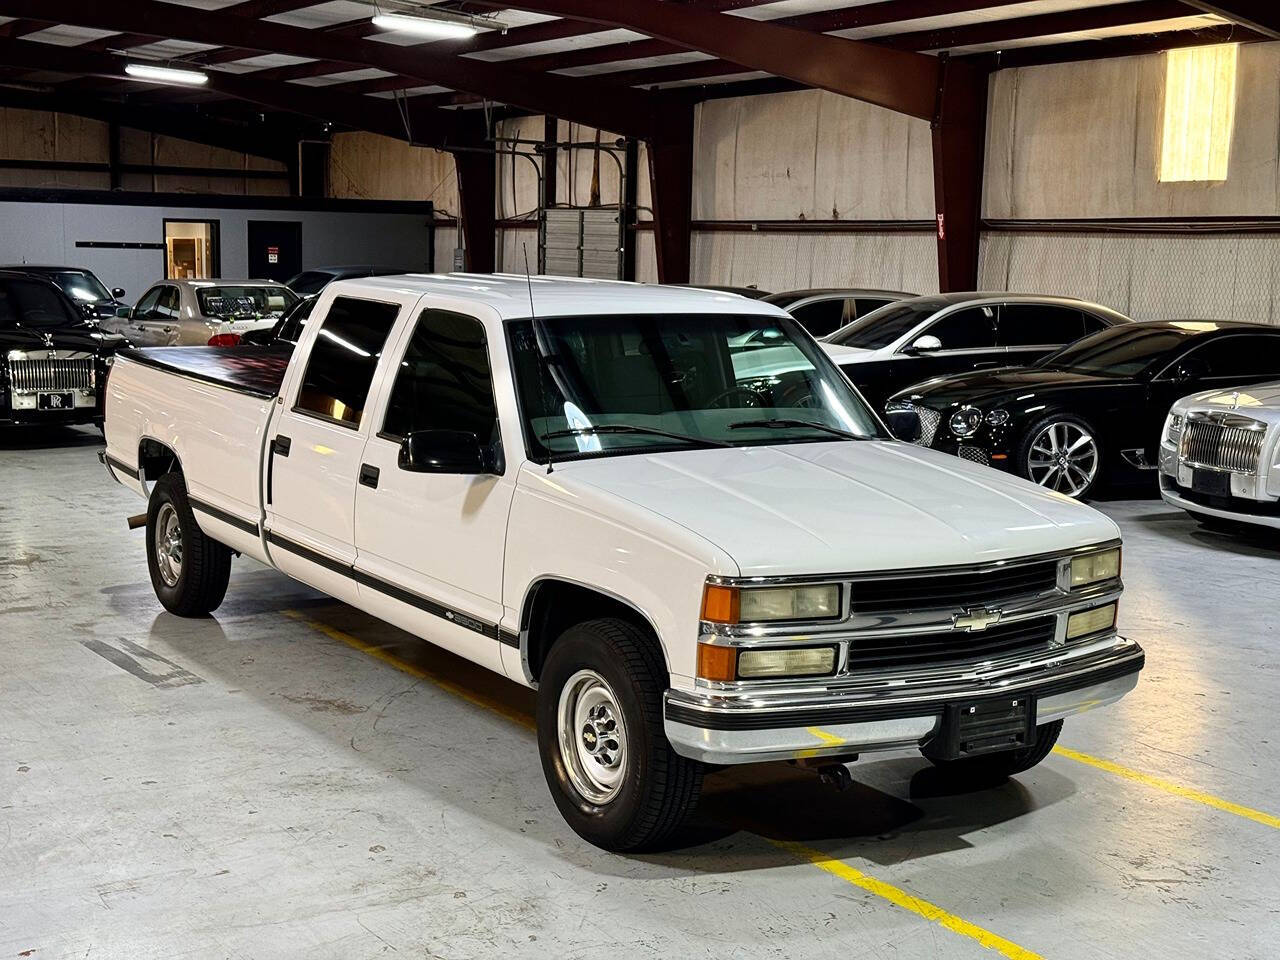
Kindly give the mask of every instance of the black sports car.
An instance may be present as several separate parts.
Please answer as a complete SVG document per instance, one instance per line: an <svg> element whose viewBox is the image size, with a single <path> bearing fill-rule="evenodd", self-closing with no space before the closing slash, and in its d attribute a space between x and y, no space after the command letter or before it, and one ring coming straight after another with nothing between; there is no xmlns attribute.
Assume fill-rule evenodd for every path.
<svg viewBox="0 0 1280 960"><path fill-rule="evenodd" d="M0 270L0 425L102 423L102 389L114 352L128 341L98 329L55 283L36 275Z"/></svg>
<svg viewBox="0 0 1280 960"><path fill-rule="evenodd" d="M20 265L0 266L0 270L26 273L44 277L52 281L93 321L117 316L121 309L127 309L128 305L123 302L127 291L118 287L109 291L92 271L79 267L36 265Z"/></svg>
<svg viewBox="0 0 1280 960"><path fill-rule="evenodd" d="M1013 472L1049 488L1076 497L1086 498L1104 476L1116 481L1137 481L1157 468L1162 424L1172 404L1182 396L1201 390L1280 379L1280 327L1236 322L1161 321L1119 325L1072 343L1029 367L1008 367L943 377L921 383L896 394L885 408L889 425L897 437Z"/></svg>

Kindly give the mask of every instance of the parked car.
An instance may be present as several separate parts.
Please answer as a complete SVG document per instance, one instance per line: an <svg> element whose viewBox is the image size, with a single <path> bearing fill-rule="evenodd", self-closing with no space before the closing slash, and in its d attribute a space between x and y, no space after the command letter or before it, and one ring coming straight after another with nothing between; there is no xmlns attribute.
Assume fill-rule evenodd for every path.
<svg viewBox="0 0 1280 960"><path fill-rule="evenodd" d="M298 296L282 284L272 281L250 280L184 280L164 280L153 285L127 315L101 321L103 327L125 335L138 346L210 345L229 346L238 343L243 333L258 329L269 329Z"/></svg>
<svg viewBox="0 0 1280 960"><path fill-rule="evenodd" d="M1214 389L1186 396L1174 404L1165 423L1160 450L1160 491L1164 500L1187 511L1194 518L1207 526L1238 527L1246 524L1280 529L1280 381L1250 386Z"/></svg>
<svg viewBox="0 0 1280 960"><path fill-rule="evenodd" d="M708 285L692 283L688 284L681 284L677 286L692 287L715 292L732 293L752 299L764 299L772 295L768 292L753 286Z"/></svg>
<svg viewBox="0 0 1280 960"><path fill-rule="evenodd" d="M121 309L127 309L124 299L126 291L118 286L109 291L92 271L79 267L56 266L23 264L17 265L0 266L0 271L14 271L42 276L54 282L91 320L113 319Z"/></svg>
<svg viewBox="0 0 1280 960"><path fill-rule="evenodd" d="M115 365L107 402L105 463L116 479L148 499L146 548L153 586L163 607L181 616L206 615L224 599L233 552L242 553L536 690L538 742L546 778L561 813L583 838L613 850L651 846L676 831L695 803L705 765L820 757L833 772L860 753L914 746L955 773L986 778L1027 770L1051 750L1066 716L1119 699L1135 685L1144 653L1115 631L1120 565L1119 529L1103 514L1019 480L896 442L807 333L771 305L684 288L497 275L468 281L423 276L339 282L323 291L296 348L130 350ZM808 387L806 405L792 407L766 382L739 382L730 340L759 327L780 330Z"/></svg>
<svg viewBox="0 0 1280 960"><path fill-rule="evenodd" d="M1032 363L1065 344L1114 325L1132 322L1129 318L1104 306L1070 298L1003 293L962 292L902 300L876 311L832 334L823 344L828 353L877 410L882 410L889 396L913 384L932 378L971 370Z"/></svg>
<svg viewBox="0 0 1280 960"><path fill-rule="evenodd" d="M302 272L289 279L285 284L295 293L301 296L314 296L330 283L339 280L376 276L412 273L412 269L370 265L342 265L317 267Z"/></svg>
<svg viewBox="0 0 1280 960"><path fill-rule="evenodd" d="M790 313L814 336L821 339L854 321L892 303L915 297L910 293L886 290L853 288L826 288L789 291L767 295L764 299Z"/></svg>
<svg viewBox="0 0 1280 960"><path fill-rule="evenodd" d="M1067 346L1033 366L969 372L922 383L896 395L887 406L887 418L896 436L1016 473L1046 487L1079 498L1087 497L1106 475L1117 481L1149 481L1157 466L1162 424L1173 402L1189 392L1280 378L1280 327L1235 322L1161 321L1117 325Z"/></svg>
<svg viewBox="0 0 1280 960"><path fill-rule="evenodd" d="M40 275L0 270L0 426L101 423L101 389L115 352L126 341L97 329L58 285Z"/></svg>

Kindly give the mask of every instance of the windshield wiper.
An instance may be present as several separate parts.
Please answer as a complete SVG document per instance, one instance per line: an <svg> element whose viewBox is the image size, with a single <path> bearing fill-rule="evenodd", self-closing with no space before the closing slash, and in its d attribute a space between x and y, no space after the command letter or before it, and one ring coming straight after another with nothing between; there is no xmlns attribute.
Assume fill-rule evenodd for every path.
<svg viewBox="0 0 1280 960"><path fill-rule="evenodd" d="M599 434L638 434L658 436L680 441L703 447L715 447L720 448L733 447L730 443L702 437L696 437L643 426L627 424L606 424L602 425L557 430L538 436L543 441L566 437L587 436Z"/></svg>
<svg viewBox="0 0 1280 960"><path fill-rule="evenodd" d="M870 440L875 438L860 435L824 424L800 419L778 418L742 421L730 424L727 429L742 429L758 427L768 429L809 428L850 440Z"/></svg>

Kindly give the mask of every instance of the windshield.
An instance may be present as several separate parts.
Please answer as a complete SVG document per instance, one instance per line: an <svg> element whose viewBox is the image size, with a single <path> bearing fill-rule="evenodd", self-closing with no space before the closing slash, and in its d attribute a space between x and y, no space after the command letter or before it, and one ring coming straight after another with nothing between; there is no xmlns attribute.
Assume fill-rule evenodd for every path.
<svg viewBox="0 0 1280 960"><path fill-rule="evenodd" d="M334 275L326 272L313 270L300 273L287 282L287 286L294 292L300 295L305 296L317 294L329 283L334 280Z"/></svg>
<svg viewBox="0 0 1280 960"><path fill-rule="evenodd" d="M510 322L508 330L528 450L534 460L558 460L647 450L832 441L834 433L859 439L885 436L881 425L840 373L793 321L764 315L666 315L576 316ZM734 346L759 340L767 346Z"/></svg>
<svg viewBox="0 0 1280 960"><path fill-rule="evenodd" d="M279 317L287 308L298 300L297 296L285 286L261 286L236 285L224 286L199 287L196 292L201 314L214 317Z"/></svg>
<svg viewBox="0 0 1280 960"><path fill-rule="evenodd" d="M1127 324L1111 328L1077 341L1042 359L1037 365L1044 368L1067 370L1107 377L1135 377L1161 363L1166 356L1197 331L1181 328L1164 326L1145 328L1140 324Z"/></svg>
<svg viewBox="0 0 1280 960"><path fill-rule="evenodd" d="M836 345L868 349L878 349L889 345L937 311L939 307L937 303L925 304L896 302L877 309L834 332L827 338L827 342Z"/></svg>
<svg viewBox="0 0 1280 960"><path fill-rule="evenodd" d="M47 274L62 290L74 299L81 302L92 302L107 301L112 299L111 295L94 274L81 271L64 271Z"/></svg>

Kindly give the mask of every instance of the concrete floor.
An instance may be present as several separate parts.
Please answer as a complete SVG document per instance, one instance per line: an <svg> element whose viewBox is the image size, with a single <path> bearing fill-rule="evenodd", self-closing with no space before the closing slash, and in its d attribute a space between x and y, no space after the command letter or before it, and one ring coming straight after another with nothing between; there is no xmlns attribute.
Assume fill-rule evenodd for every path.
<svg viewBox="0 0 1280 960"><path fill-rule="evenodd" d="M842 795L785 766L717 773L685 846L661 855L620 858L585 845L560 820L544 784L529 721L531 695L259 566L237 560L227 601L212 621L182 621L160 611L147 578L142 537L123 526L141 502L108 480L96 460L97 432L71 431L0 438L0 957L73 958L655 957L963 957L1006 957L1274 958L1280 933L1280 834L1276 724L1280 542L1211 535L1155 499L1104 503L1126 536L1123 629L1145 644L1149 664L1137 691L1119 706L1069 721L1061 743L1083 756L1056 755L1015 782L969 795L949 794L920 758L878 759L854 765L855 786Z"/></svg>

